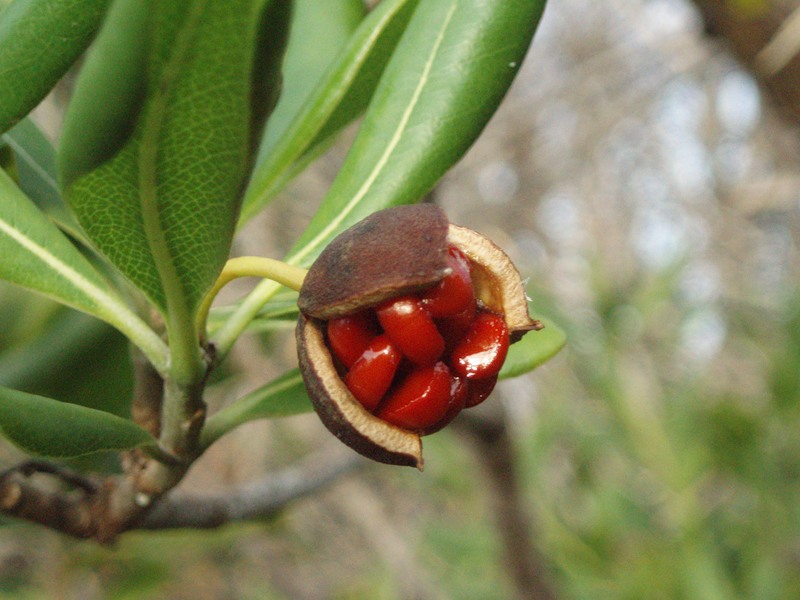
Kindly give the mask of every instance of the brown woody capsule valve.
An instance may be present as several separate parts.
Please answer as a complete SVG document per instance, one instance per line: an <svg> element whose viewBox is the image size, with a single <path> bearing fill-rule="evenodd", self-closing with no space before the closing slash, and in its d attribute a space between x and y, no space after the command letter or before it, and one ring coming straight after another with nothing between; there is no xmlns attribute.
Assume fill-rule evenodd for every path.
<svg viewBox="0 0 800 600"><path fill-rule="evenodd" d="M301 313L296 331L300 367L311 401L325 426L355 451L383 463L423 467L421 436L439 430L463 409L478 404L491 392L507 348L528 331L542 327L528 315L526 295L518 272L504 252L483 236L471 230L450 224L438 206L423 204L388 209L375 213L341 234L322 253L307 273L298 301Z"/></svg>

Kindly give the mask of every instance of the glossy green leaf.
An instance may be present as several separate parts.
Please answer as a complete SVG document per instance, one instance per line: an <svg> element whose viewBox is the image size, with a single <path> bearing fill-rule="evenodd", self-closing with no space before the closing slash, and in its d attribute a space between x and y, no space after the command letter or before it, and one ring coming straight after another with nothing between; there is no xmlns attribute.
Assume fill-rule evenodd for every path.
<svg viewBox="0 0 800 600"><path fill-rule="evenodd" d="M2 141L8 145L14 153L16 170L20 189L63 230L69 233L73 238L82 239L82 234L79 226L62 201L59 189L56 165L56 155L53 146L33 121L27 118L22 120L2 136Z"/></svg>
<svg viewBox="0 0 800 600"><path fill-rule="evenodd" d="M35 107L46 95L87 47L101 22L109 0L17 0L0 12L0 116L0 132L6 131Z"/></svg>
<svg viewBox="0 0 800 600"><path fill-rule="evenodd" d="M79 177L92 171L118 152L130 138L143 105L147 88L146 69L149 37L148 30L152 0L116 0L109 10L102 28L83 62L70 99L60 138L57 169L61 188L67 188Z"/></svg>
<svg viewBox="0 0 800 600"><path fill-rule="evenodd" d="M0 431L6 438L26 452L40 456L56 458L69 458L108 450L125 450L137 447L157 444L149 433L131 421L105 412L14 390L0 386Z"/></svg>
<svg viewBox="0 0 800 600"><path fill-rule="evenodd" d="M189 323L191 314L215 280L228 255L238 210L238 199L256 135L266 110L273 105L280 42L288 29L289 3L279 0L259 0L163 2L121 0L115 3L107 25L103 28L81 74L66 120L60 167L69 202L90 240L172 320ZM125 110L112 107L118 100Z"/></svg>
<svg viewBox="0 0 800 600"><path fill-rule="evenodd" d="M226 433L242 424L253 420L282 417L305 413L313 410L298 368L285 373L276 379L241 398L208 418L204 427L201 439L201 445L206 448Z"/></svg>
<svg viewBox="0 0 800 600"><path fill-rule="evenodd" d="M283 66L283 84L279 101L266 126L259 150L258 163L274 149L275 145L282 139L287 129L313 90L366 14L364 3L360 0L328 0L324 3L317 0L295 0L290 34Z"/></svg>
<svg viewBox="0 0 800 600"><path fill-rule="evenodd" d="M515 377L531 371L551 359L565 346L567 339L565 332L553 322L547 319L540 319L545 326L542 330L529 332L518 342L510 346L506 360L499 375L500 379Z"/></svg>
<svg viewBox="0 0 800 600"><path fill-rule="evenodd" d="M0 386L87 407L129 418L134 385L130 343L125 337L105 323L14 287L6 286L4 299L14 291L25 300L28 306L42 304L51 308L50 314L40 316L37 323L28 318L28 312L22 312L22 326L27 326L26 335L19 336L12 345L5 345L0 353ZM116 452L101 452L70 461L71 465L81 471L104 472L119 472L119 458Z"/></svg>
<svg viewBox="0 0 800 600"><path fill-rule="evenodd" d="M383 0L359 25L341 51L330 64L327 71L309 94L310 76L296 86L300 89L294 98L288 96L279 106L268 125L257 163L243 202L241 222L245 222L259 211L316 152L315 148L323 146L328 139L363 112L418 0ZM308 43L308 38L298 27L294 34L294 44L319 54L315 43ZM287 87L292 84L290 62L287 66Z"/></svg>
<svg viewBox="0 0 800 600"><path fill-rule="evenodd" d="M292 263L308 264L335 235L371 213L388 206L418 201L463 154L477 137L500 103L520 66L544 7L544 0L423 0L416 9L375 91L357 137L337 177L309 226L290 254Z"/></svg>
<svg viewBox="0 0 800 600"><path fill-rule="evenodd" d="M166 362L166 349L158 336L128 308L84 257L64 235L17 187L4 171L0 171L0 257L0 278L11 282L102 319L116 327L141 347L158 368L163 368Z"/></svg>

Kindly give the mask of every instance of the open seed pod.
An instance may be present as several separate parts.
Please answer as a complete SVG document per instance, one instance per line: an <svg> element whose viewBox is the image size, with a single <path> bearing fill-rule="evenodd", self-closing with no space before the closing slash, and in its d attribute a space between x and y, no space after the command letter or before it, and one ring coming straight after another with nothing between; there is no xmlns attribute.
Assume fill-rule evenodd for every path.
<svg viewBox="0 0 800 600"><path fill-rule="evenodd" d="M509 344L528 332L542 327L528 315L527 300L520 275L505 253L485 237L471 230L450 224L441 209L435 205L421 204L388 209L375 213L341 234L320 255L307 274L297 302L301 312L296 333L300 367L312 404L326 427L354 450L379 462L423 468L421 434L433 433L454 417L463 406L455 406L435 418L435 427L398 426L387 421L380 409L371 411L351 393L342 376L347 369L331 350L329 337L326 332L329 322L377 307L382 319L381 307L399 298L413 298L412 294L428 294L454 271L451 253L468 262L474 301L488 320L499 321ZM415 369L447 370L437 364L413 365ZM499 370L505 356L503 352L495 369ZM448 391L455 396L455 385ZM464 379L473 374L464 372Z"/></svg>

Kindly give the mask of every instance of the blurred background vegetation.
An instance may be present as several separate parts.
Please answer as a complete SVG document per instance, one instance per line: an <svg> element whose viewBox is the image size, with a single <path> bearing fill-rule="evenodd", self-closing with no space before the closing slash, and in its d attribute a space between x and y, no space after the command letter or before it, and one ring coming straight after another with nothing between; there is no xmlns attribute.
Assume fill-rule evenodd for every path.
<svg viewBox="0 0 800 600"><path fill-rule="evenodd" d="M800 251L800 173L797 120L798 6L794 1L552 0L515 86L481 139L433 193L454 221L488 234L509 253L529 280L529 292L539 310L569 331L569 345L557 358L528 376L502 383L481 417L426 439L426 471L364 465L314 496L298 500L269 520L212 531L125 534L113 549L74 541L33 526L10 522L0 529L0 597L27 598L479 599L552 597L574 599L779 599L800 597ZM67 398L126 397L131 385L125 348L119 339L101 336L88 319L55 311L50 304L4 286L0 291L0 379L5 384ZM314 415L246 425L211 449L182 484L188 489L218 490L288 464L318 448L339 450ZM236 252L279 256L306 222L340 162L344 146L336 147L243 232ZM231 379L210 399L216 406L294 362L291 332L279 331L242 340L231 358ZM73 379L74 364L91 364L96 352L119 354L119 372ZM56 139L63 98L57 92L35 114ZM42 348L40 365L15 363L15 348L38 343ZM37 334L53 319L63 319L63 333L42 341ZM21 456L3 445L2 463L10 465ZM759 51L780 36L782 46L767 56ZM65 354L55 342L82 339Z"/></svg>

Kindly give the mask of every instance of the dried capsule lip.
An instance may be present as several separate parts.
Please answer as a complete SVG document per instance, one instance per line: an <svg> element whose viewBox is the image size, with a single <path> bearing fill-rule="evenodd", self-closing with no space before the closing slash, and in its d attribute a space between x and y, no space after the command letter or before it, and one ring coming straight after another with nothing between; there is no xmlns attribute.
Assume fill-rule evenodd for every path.
<svg viewBox="0 0 800 600"><path fill-rule="evenodd" d="M478 298L492 311L503 314L510 333L512 343L518 341L526 332L543 328L541 322L531 319L528 311L527 298L521 276L505 252L484 236L470 229L450 223L447 239L462 251L471 261L473 279Z"/></svg>
<svg viewBox="0 0 800 600"><path fill-rule="evenodd" d="M300 314L296 332L300 367L312 402L324 425L346 444L358 452L375 460L389 464L412 466L422 469L423 464L421 439L417 434L395 427L372 415L353 397L336 371L332 358L325 344L321 321Z"/></svg>
<svg viewBox="0 0 800 600"><path fill-rule="evenodd" d="M334 239L319 256L306 276L298 300L299 311L316 318L327 319L352 313L402 294L416 292L434 285L443 278L447 271L447 250L448 220L441 208L431 203L396 207L372 214Z"/></svg>
<svg viewBox="0 0 800 600"><path fill-rule="evenodd" d="M542 325L529 317L526 295L520 275L506 254L488 239L474 231L448 223L441 209L433 205L413 205L384 210L374 214L335 239L312 266L305 280L298 303L301 313L296 332L300 365L309 395L319 416L327 428L357 452L380 462L422 468L422 443L419 435L396 426L374 416L353 397L336 369L331 353L325 342L324 321L351 314L404 294L413 294L434 286L449 272L447 260L448 247L451 243L469 258L477 299L491 311L504 315L512 344L530 330L541 329Z"/></svg>

